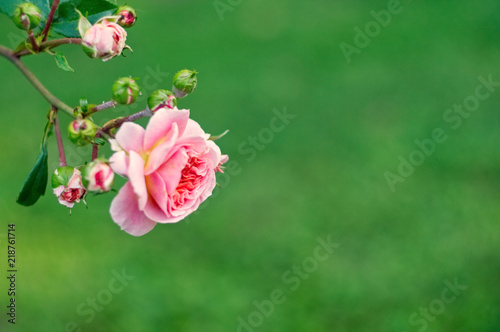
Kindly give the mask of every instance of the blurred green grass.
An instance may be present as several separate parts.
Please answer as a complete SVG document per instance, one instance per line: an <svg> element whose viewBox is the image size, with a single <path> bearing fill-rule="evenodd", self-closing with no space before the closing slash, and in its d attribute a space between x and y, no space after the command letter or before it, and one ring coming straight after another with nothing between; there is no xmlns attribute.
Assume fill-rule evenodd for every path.
<svg viewBox="0 0 500 332"><path fill-rule="evenodd" d="M16 223L18 269L18 321L13 331L64 331L66 323L74 320L83 331L236 331L238 316L246 320L255 309L253 302L267 300L274 289L282 289L287 299L254 331L418 331L408 322L411 315L441 295L444 280L457 281L469 287L428 325L427 331L500 331L500 247L499 216L500 155L498 151L500 91L494 92L455 132L441 119L446 110L473 93L480 75L500 80L499 60L500 4L495 1L403 1L404 10L348 64L339 47L340 42L353 43L355 25L362 27L372 19L369 11L385 9L388 1L359 2L318 0L308 1L244 1L220 21L211 1L127 2L137 8L140 16L137 26L129 30L128 42L135 53L104 63L88 59L79 48L61 47L75 73L58 71L51 56L27 57L25 61L55 95L73 105L83 96L96 103L109 99L113 80L122 75L144 78L157 68L165 74L157 88L170 88L172 74L185 67L199 70L199 86L194 94L179 103L210 133L232 130L218 145L241 167L241 173L229 177L229 183L196 215L175 225L159 225L145 237L135 238L119 230L107 213L113 195L88 198L89 208L77 206L70 217L49 192L32 209L15 205L15 197L36 158L47 104L7 60L0 60L2 156L0 202L4 212L1 233L5 235L8 223ZM392 193L383 175L387 171L396 172L400 154L406 158L416 148L414 140L429 138L434 128L444 128L449 138ZM283 273L312 256L319 237L329 236L342 245L293 292L282 280ZM250 162L238 150L239 145L269 126L274 107L298 116ZM88 323L75 309L106 287L116 271L124 269L136 278ZM0 43L9 46L10 32L20 33L6 17L0 18ZM90 157L90 150L69 153L75 162ZM55 142L51 140L51 164L57 164ZM125 114L120 112L95 117L100 121ZM2 278L0 292L5 303L6 278ZM0 327L8 329L4 313Z"/></svg>

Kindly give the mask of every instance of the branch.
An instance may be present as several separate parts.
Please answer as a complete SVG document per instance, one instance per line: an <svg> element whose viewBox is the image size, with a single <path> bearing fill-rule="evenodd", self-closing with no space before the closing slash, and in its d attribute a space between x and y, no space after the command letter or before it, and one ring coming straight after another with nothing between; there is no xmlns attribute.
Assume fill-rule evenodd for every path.
<svg viewBox="0 0 500 332"><path fill-rule="evenodd" d="M50 104L67 113L73 116L73 109L61 101L49 92L36 77L21 61L18 57L16 57L13 51L0 45L0 54L10 60L24 75L31 83L42 95Z"/></svg>
<svg viewBox="0 0 500 332"><path fill-rule="evenodd" d="M27 32L28 38L30 42L34 52L37 53L40 51L40 47L37 43L36 39L33 34L33 32L32 30L28 30Z"/></svg>
<svg viewBox="0 0 500 332"><path fill-rule="evenodd" d="M98 154L99 144L94 143L93 145L92 154L92 160L93 162L96 158L97 160ZM96 133L95 138L100 138L101 136L101 132L100 130Z"/></svg>
<svg viewBox="0 0 500 332"><path fill-rule="evenodd" d="M84 116L87 117L95 113L111 108L116 107L118 103L115 101L108 101L94 107L85 112Z"/></svg>
<svg viewBox="0 0 500 332"><path fill-rule="evenodd" d="M59 4L60 0L54 0L50 11L44 28L42 33L43 37L42 42L45 42L48 36L50 27L52 23L53 18L56 10Z"/></svg>
<svg viewBox="0 0 500 332"><path fill-rule="evenodd" d="M58 46L68 44L72 44L81 45L83 39L79 38L61 38L63 39L59 39L43 42L40 46L40 51L45 51L43 50L54 48ZM23 49L13 54L17 57L21 57L23 56L33 54L27 49Z"/></svg>
<svg viewBox="0 0 500 332"><path fill-rule="evenodd" d="M67 165L66 160L63 143L61 133L58 117L58 109L52 105L52 110L55 112L54 123L55 130L58 148L59 153L60 167L63 167Z"/></svg>
<svg viewBox="0 0 500 332"><path fill-rule="evenodd" d="M110 132L112 129L120 127L123 123L128 122L136 121L137 120L152 115L152 112L148 109L146 109L139 112L126 117L114 119L106 123L103 127L98 133L103 133L109 136L111 136Z"/></svg>

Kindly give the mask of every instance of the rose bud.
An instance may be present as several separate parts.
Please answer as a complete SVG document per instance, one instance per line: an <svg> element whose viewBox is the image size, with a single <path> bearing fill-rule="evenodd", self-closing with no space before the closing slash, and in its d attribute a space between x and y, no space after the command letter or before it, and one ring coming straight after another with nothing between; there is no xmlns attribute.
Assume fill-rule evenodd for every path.
<svg viewBox="0 0 500 332"><path fill-rule="evenodd" d="M21 29L26 30L30 30L36 28L40 24L41 20L41 13L39 8L35 5L31 3L23 3L16 8L14 12L13 20L16 26Z"/></svg>
<svg viewBox="0 0 500 332"><path fill-rule="evenodd" d="M82 183L81 172L77 169L72 167L64 166L66 167L61 167L55 170L54 174L52 176L52 186L54 193L58 198L60 204L67 206L68 208L72 208L75 203L79 203L80 199L84 198L86 191Z"/></svg>
<svg viewBox="0 0 500 332"><path fill-rule="evenodd" d="M124 77L119 79L114 83L112 88L113 92L113 99L119 103L125 105L132 104L137 98L139 94L140 89L137 83L131 78Z"/></svg>
<svg viewBox="0 0 500 332"><path fill-rule="evenodd" d="M96 125L88 119L83 119L79 117L73 121L69 123L68 132L70 141L77 145L83 146L88 144L92 142L95 136L97 129Z"/></svg>
<svg viewBox="0 0 500 332"><path fill-rule="evenodd" d="M125 47L127 33L121 26L116 23L104 20L100 23L96 23L84 33L82 44L83 49L88 56L92 58L100 58L104 61L107 61L116 56L120 55Z"/></svg>
<svg viewBox="0 0 500 332"><path fill-rule="evenodd" d="M133 26L137 20L137 16L135 11L132 7L128 6L124 5L126 6L122 6L117 9L116 15L120 17L117 22L120 25L125 28L129 28Z"/></svg>
<svg viewBox="0 0 500 332"><path fill-rule="evenodd" d="M97 159L92 162L86 165L83 171L83 182L88 191L98 193L102 193L110 191L112 187L114 180L114 173L109 165L107 161Z"/></svg>
<svg viewBox="0 0 500 332"><path fill-rule="evenodd" d="M198 72L185 69L178 72L174 75L173 82L173 91L177 98L181 98L185 97L189 93L193 92L197 84L197 79L196 74Z"/></svg>
<svg viewBox="0 0 500 332"><path fill-rule="evenodd" d="M148 101L148 107L153 113L162 108L172 109L177 106L177 101L175 95L171 91L165 90L156 90L149 96Z"/></svg>

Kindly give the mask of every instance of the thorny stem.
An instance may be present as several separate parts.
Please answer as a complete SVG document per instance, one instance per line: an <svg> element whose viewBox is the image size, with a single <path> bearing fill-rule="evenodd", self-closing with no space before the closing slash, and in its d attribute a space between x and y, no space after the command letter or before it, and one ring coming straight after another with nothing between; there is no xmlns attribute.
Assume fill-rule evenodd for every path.
<svg viewBox="0 0 500 332"><path fill-rule="evenodd" d="M63 39L58 39L42 42L40 46L40 51L45 51L43 50L54 48L61 45L70 44L81 45L83 39L79 38L61 38ZM13 54L18 58L23 56L33 54L27 49L23 49Z"/></svg>
<svg viewBox="0 0 500 332"><path fill-rule="evenodd" d="M52 109L55 113L54 120L54 124L57 141L58 149L59 153L60 167L63 167L67 165L66 160L63 143L61 133L58 117L58 111L57 107L53 106L52 105Z"/></svg>
<svg viewBox="0 0 500 332"><path fill-rule="evenodd" d="M47 39L49 32L50 27L52 23L53 18L56 10L59 4L60 0L54 0L50 11L44 28L42 33L43 37L42 42L43 42Z"/></svg>
<svg viewBox="0 0 500 332"><path fill-rule="evenodd" d="M24 75L31 83L42 95L49 103L59 109L64 111L73 117L73 109L69 106L64 103L50 93L36 77L21 61L12 51L5 47L0 45L0 54L10 60Z"/></svg>

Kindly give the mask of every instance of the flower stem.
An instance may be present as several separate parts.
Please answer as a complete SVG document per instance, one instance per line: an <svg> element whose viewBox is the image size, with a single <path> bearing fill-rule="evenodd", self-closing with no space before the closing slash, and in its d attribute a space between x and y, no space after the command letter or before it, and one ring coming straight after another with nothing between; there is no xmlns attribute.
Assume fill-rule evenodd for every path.
<svg viewBox="0 0 500 332"><path fill-rule="evenodd" d="M148 108L137 113L130 115L126 117L114 119L106 123L103 127L99 132L101 132L107 135L111 136L110 132L112 129L120 127L123 123L128 122L136 121L137 120L152 115L152 113Z"/></svg>
<svg viewBox="0 0 500 332"><path fill-rule="evenodd" d="M49 103L59 109L64 111L73 117L73 109L61 101L49 92L36 77L21 61L11 50L0 45L0 54L10 60L24 75L31 83L42 95Z"/></svg>
<svg viewBox="0 0 500 332"><path fill-rule="evenodd" d="M50 27L52 23L53 18L56 10L59 4L60 0L54 0L52 4L51 9L48 16L45 26L42 33L43 37L42 42L46 41L46 40L48 36Z"/></svg>
<svg viewBox="0 0 500 332"><path fill-rule="evenodd" d="M109 101L103 103L88 110L85 114L86 118L87 117L95 113L111 108L116 107L117 103L118 104L116 101Z"/></svg>
<svg viewBox="0 0 500 332"><path fill-rule="evenodd" d="M94 161L98 156L99 144L94 143L93 145L92 154L92 161ZM100 130L96 133L95 138L100 138L101 136L101 132Z"/></svg>
<svg viewBox="0 0 500 332"><path fill-rule="evenodd" d="M70 44L81 45L83 39L79 38L61 38L63 39L58 39L42 42L40 46L40 51L45 51L43 50L54 48L61 45ZM33 54L27 49L24 49L20 50L14 54L17 57L21 57L23 56Z"/></svg>
<svg viewBox="0 0 500 332"><path fill-rule="evenodd" d="M37 53L40 51L40 48L33 34L33 32L32 30L28 30L27 32L29 41L30 41L32 47L34 52Z"/></svg>
<svg viewBox="0 0 500 332"><path fill-rule="evenodd" d="M54 120L54 124L57 142L58 148L59 153L60 167L63 167L67 165L66 163L66 159L64 149L62 138L60 128L58 116L58 111L57 107L53 106L52 105L52 109L53 109L55 113Z"/></svg>

